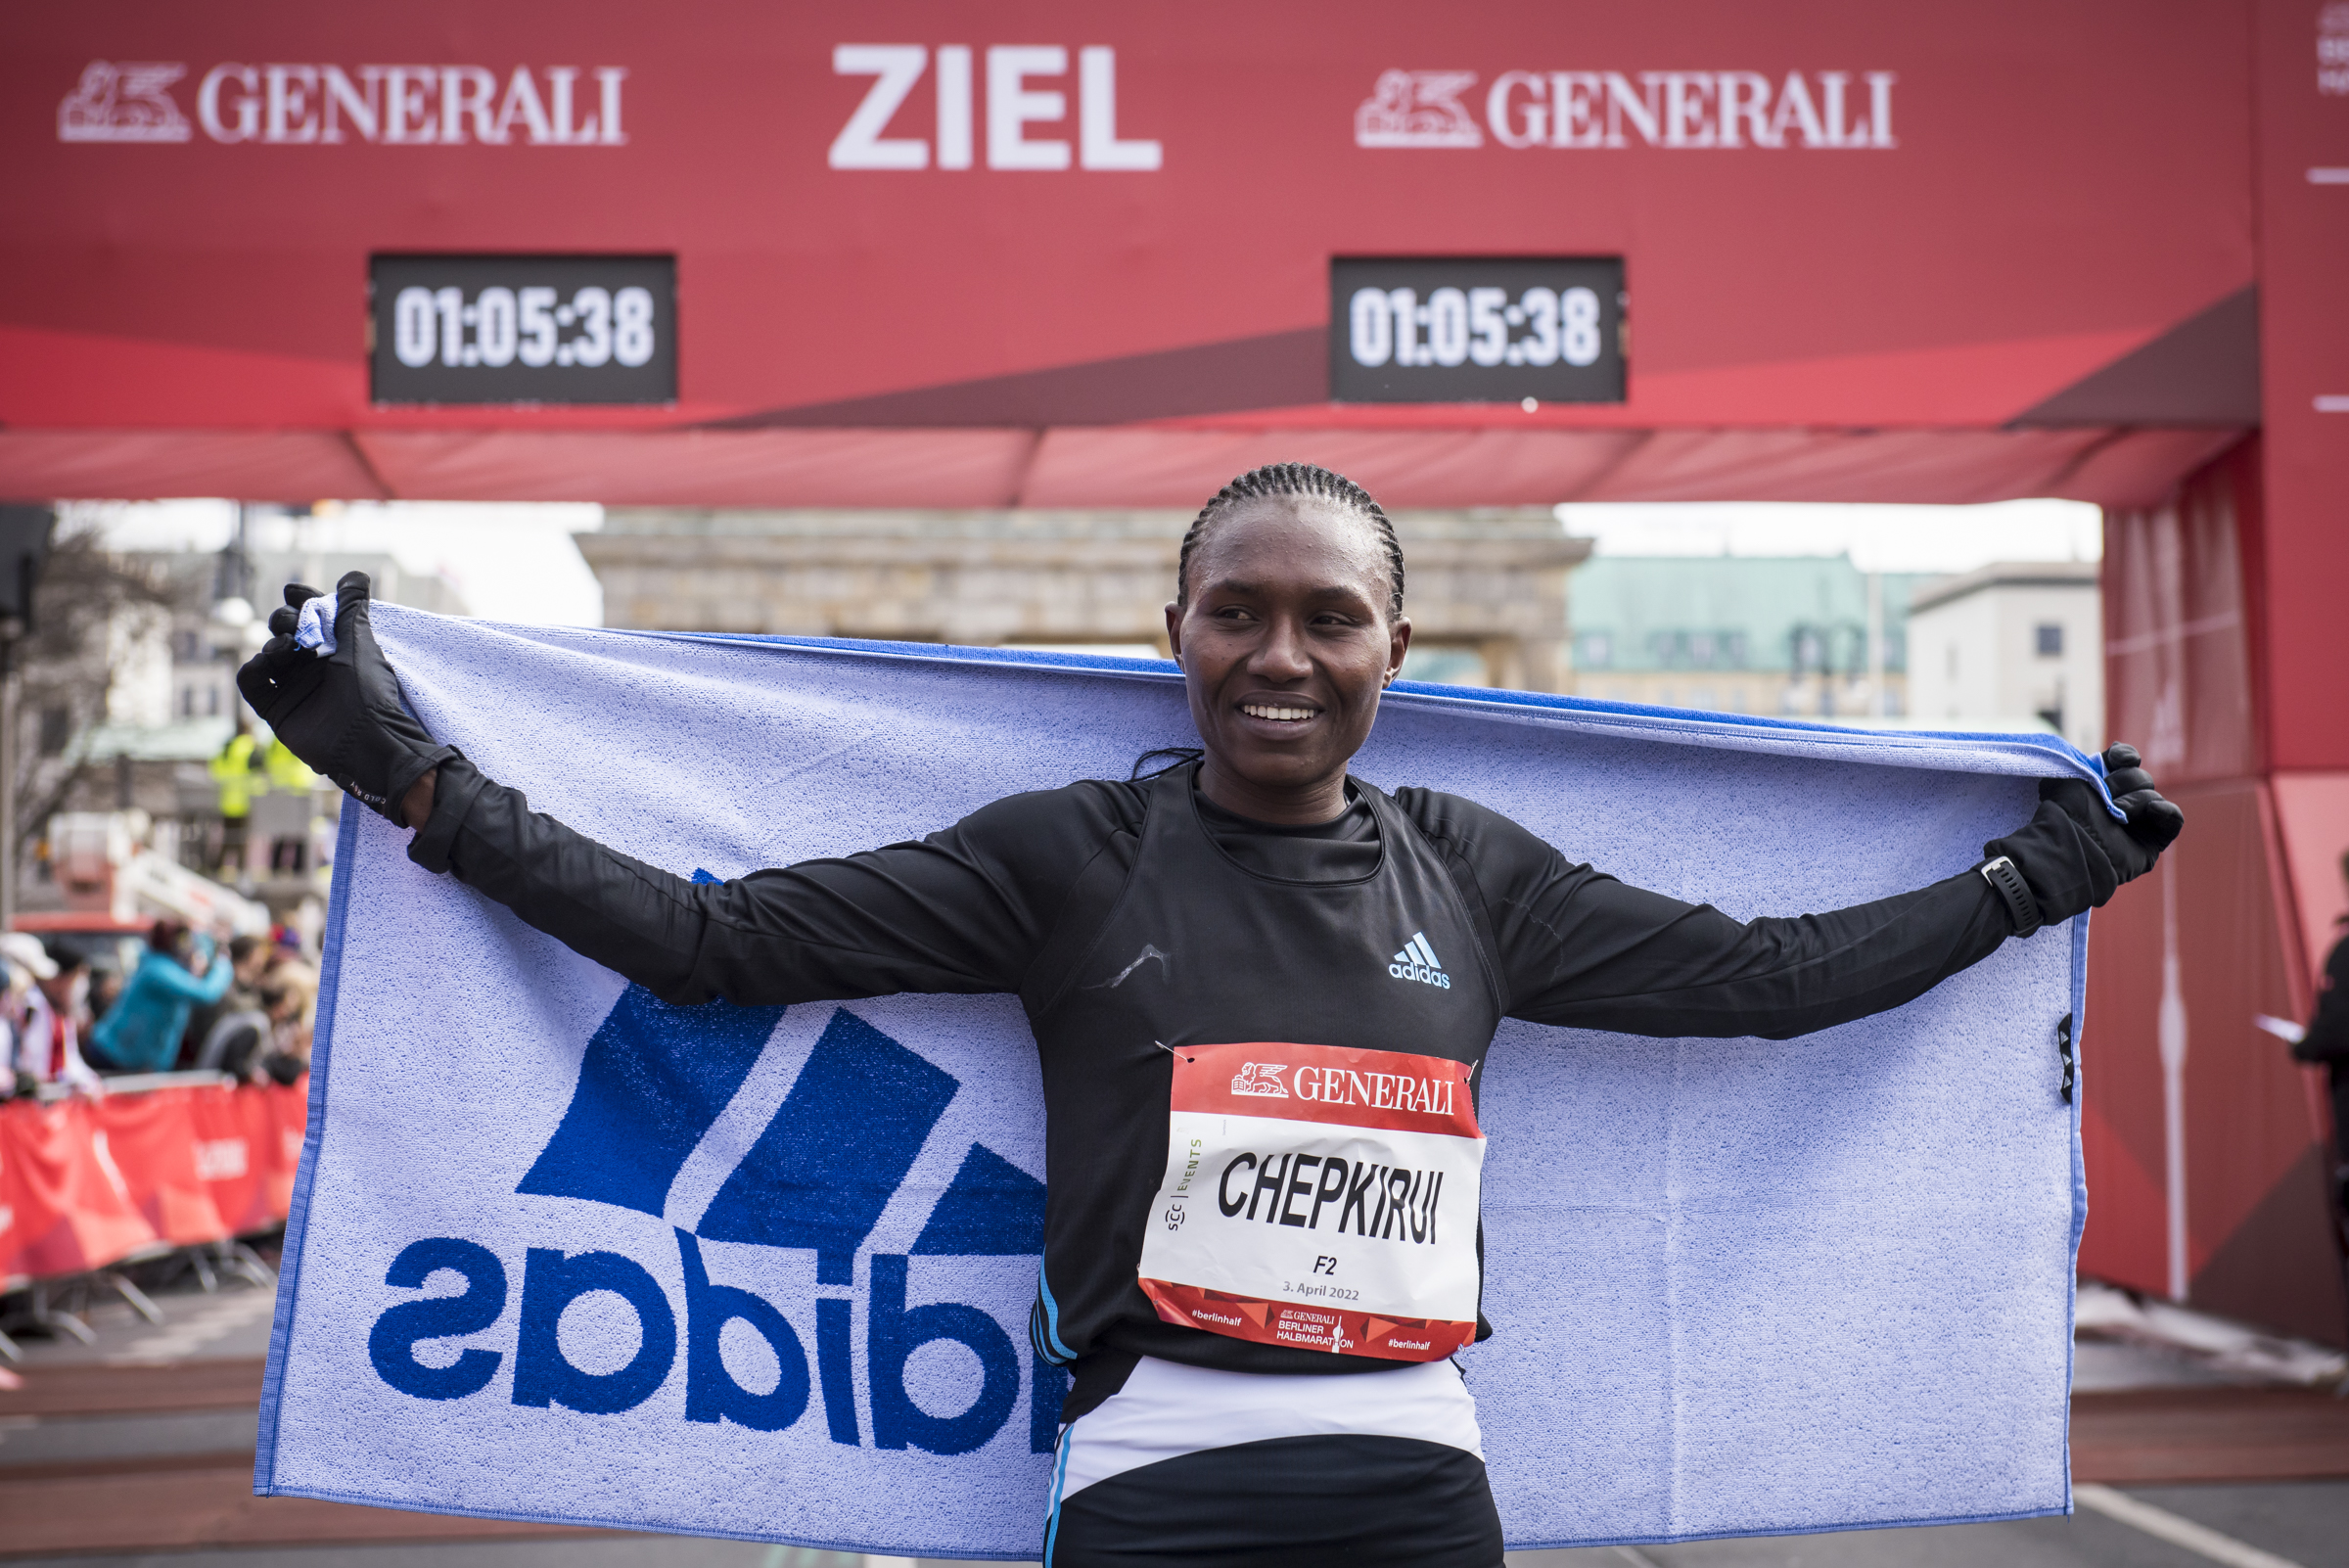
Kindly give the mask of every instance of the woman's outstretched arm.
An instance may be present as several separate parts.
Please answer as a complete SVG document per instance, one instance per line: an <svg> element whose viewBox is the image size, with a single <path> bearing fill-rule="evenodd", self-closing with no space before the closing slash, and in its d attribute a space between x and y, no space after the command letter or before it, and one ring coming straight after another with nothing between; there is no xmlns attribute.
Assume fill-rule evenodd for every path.
<svg viewBox="0 0 2349 1568"><path fill-rule="evenodd" d="M1126 826L1107 788L1082 785L1003 799L925 840L757 873L724 883L700 883L622 853L530 807L523 793L490 780L453 748L438 745L399 703L396 680L367 625L367 578L352 573L340 584L334 652L324 657L296 642L293 625L310 590L294 584L270 624L279 634L239 675L246 697L299 756L392 821L417 830L409 857L432 872L451 874L559 941L673 1002L785 1003L914 992L1015 992L1084 866Z"/></svg>
<svg viewBox="0 0 2349 1568"><path fill-rule="evenodd" d="M1482 908L1501 962L1508 1013L1534 1022L1660 1037L1794 1037L1900 1006L1986 956L2019 932L2017 905L1976 868L1897 896L1819 913L1738 920L1721 910L1634 887L1568 857L1504 817L1454 798L1405 791L1399 798L1448 855L1465 894ZM2157 794L2131 748L2115 747L2106 756L2111 791L2130 820L2115 820L2096 789L2081 780L2048 781L2034 816L2017 831L1985 846L1985 865L2004 856L2027 890L2019 903L2042 924L2054 924L2106 901L2120 885L2149 868L2183 824L2178 808Z"/></svg>

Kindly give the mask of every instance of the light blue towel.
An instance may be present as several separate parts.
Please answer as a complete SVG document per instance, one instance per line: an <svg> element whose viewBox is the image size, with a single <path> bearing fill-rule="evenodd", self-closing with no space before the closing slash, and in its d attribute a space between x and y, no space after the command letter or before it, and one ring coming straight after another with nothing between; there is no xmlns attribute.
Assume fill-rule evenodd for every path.
<svg viewBox="0 0 2349 1568"><path fill-rule="evenodd" d="M1043 1167L1037 1065L1015 999L909 996L784 1009L669 1008L404 855L408 836L357 806L345 810L329 926L308 1133L291 1223L260 1427L255 1490L423 1509L741 1537L906 1555L1032 1558L1038 1550L1059 1378L1027 1352ZM2058 1021L2080 1011L2086 920L2016 943L1900 1011L1792 1042L1642 1039L1508 1023L1495 1046L1486 1088L1488 1312L1499 1334L1464 1355L1508 1540L1524 1547L2010 1517L2065 1510L2072 1262L2085 1211L2075 1109L2059 1095ZM718 876L921 836L1006 793L1126 773L1139 752L1192 738L1179 678L1165 664L923 647L507 628L379 607L380 638L432 732L573 826L657 865ZM1878 734L1405 684L1391 693L1357 772L1386 788L1421 784L1470 796L1626 880L1750 916L1842 906L1960 871L2032 811L2035 776L2096 773L2055 739Z"/></svg>

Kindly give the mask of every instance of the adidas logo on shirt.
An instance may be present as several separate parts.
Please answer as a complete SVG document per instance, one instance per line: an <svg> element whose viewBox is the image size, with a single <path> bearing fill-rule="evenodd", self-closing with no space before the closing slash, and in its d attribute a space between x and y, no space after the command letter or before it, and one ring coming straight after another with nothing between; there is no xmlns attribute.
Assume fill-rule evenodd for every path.
<svg viewBox="0 0 2349 1568"><path fill-rule="evenodd" d="M1451 981L1422 932L1415 932L1403 949L1395 954L1388 968L1390 975L1396 979L1409 980L1449 990Z"/></svg>

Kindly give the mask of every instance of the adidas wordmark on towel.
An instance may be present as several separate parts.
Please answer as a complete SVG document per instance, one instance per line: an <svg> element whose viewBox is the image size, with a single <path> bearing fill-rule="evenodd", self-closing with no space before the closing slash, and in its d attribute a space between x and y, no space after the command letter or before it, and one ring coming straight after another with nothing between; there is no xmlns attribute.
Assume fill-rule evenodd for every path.
<svg viewBox="0 0 2349 1568"><path fill-rule="evenodd" d="M1398 951L1389 966L1389 974L1397 979L1412 980L1447 990L1451 989L1451 981L1422 932L1415 932L1402 950Z"/></svg>

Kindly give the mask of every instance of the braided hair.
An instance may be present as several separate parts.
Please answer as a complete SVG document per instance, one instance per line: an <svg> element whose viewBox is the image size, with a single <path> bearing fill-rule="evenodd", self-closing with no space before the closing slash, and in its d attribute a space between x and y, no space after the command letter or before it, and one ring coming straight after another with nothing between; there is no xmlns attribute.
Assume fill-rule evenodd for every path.
<svg viewBox="0 0 2349 1568"><path fill-rule="evenodd" d="M1261 466L1232 480L1202 508L1182 540L1178 561L1177 604L1188 603L1188 567L1212 521L1242 501L1282 497L1317 497L1362 517L1374 527L1387 557L1391 583L1388 611L1391 618L1402 616L1405 587L1404 556L1392 524L1376 501L1357 484L1329 470L1307 464L1286 463Z"/></svg>

